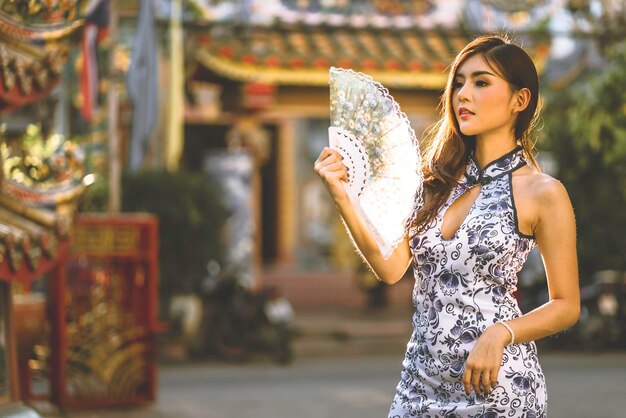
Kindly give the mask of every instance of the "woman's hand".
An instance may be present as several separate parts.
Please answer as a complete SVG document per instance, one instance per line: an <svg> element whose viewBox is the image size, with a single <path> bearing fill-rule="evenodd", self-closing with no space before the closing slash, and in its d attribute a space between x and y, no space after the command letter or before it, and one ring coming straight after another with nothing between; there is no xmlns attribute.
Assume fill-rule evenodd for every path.
<svg viewBox="0 0 626 418"><path fill-rule="evenodd" d="M337 151L327 147L325 147L320 154L314 165L314 170L321 178L325 186L329 192L335 203L339 202L348 197L344 187L341 183L344 181L348 181L348 173L346 168L341 159L343 159Z"/></svg>
<svg viewBox="0 0 626 418"><path fill-rule="evenodd" d="M508 331L503 325L495 324L486 329L477 340L465 364L465 369L462 381L468 396L473 388L477 395L488 395L497 385L497 379L502 360L504 347L511 341L511 336Z"/></svg>

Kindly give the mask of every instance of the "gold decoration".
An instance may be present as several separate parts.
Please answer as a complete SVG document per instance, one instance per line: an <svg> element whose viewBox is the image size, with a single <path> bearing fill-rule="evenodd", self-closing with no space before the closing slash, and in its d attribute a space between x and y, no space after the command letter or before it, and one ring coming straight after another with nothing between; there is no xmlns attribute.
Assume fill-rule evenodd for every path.
<svg viewBox="0 0 626 418"><path fill-rule="evenodd" d="M89 255L116 254L132 253L136 252L140 244L140 234L138 229L133 227L111 226L110 225L97 227L79 227L74 230L72 245L73 249L81 254Z"/></svg>
<svg viewBox="0 0 626 418"><path fill-rule="evenodd" d="M106 403L127 401L135 398L148 381L148 356L150 348L146 340L148 333L146 328L136 325L133 314L123 307L121 277L115 269L96 268L94 262L88 264L95 270L90 270L90 279L85 280L82 276L84 271L75 272L77 277L71 291L67 306L67 392L74 401L102 402ZM38 345L35 349L35 357L29 364L35 374L46 378L48 373L49 349L44 345Z"/></svg>
<svg viewBox="0 0 626 418"><path fill-rule="evenodd" d="M34 80L37 84L40 89L47 87L49 79L48 71L46 70L40 62L34 63L32 68Z"/></svg>
<svg viewBox="0 0 626 418"><path fill-rule="evenodd" d="M57 234L61 237L65 237L69 232L69 225L71 225L71 219L67 219L69 215L61 213L56 213L43 209L31 207L16 199L2 194L0 194L0 205L14 212L18 215L22 216L43 226L54 229Z"/></svg>
<svg viewBox="0 0 626 418"><path fill-rule="evenodd" d="M44 252L49 259L55 257L58 241L54 234L47 229L25 218L18 216L12 212L0 207L0 222L6 225L10 225L23 231L34 244Z"/></svg>
<svg viewBox="0 0 626 418"><path fill-rule="evenodd" d="M18 57L15 61L15 68L18 78L20 87L24 95L30 94L32 87L32 77L26 69L26 64L24 60Z"/></svg>
<svg viewBox="0 0 626 418"><path fill-rule="evenodd" d="M8 245L9 253L9 258L11 266L14 270L18 270L21 266L24 258L25 257L29 265L33 270L37 268L40 262L42 251L41 247L32 241L28 232L15 225L13 221L19 217L14 214L9 214L8 221L4 219L0 219L0 239Z"/></svg>
<svg viewBox="0 0 626 418"><path fill-rule="evenodd" d="M15 234L11 227L7 225L0 224L0 240L3 244L3 255L6 253L8 257L8 261L11 268L16 271L20 268L23 262L24 255L20 249L21 246L19 242L19 238Z"/></svg>
<svg viewBox="0 0 626 418"><path fill-rule="evenodd" d="M15 74L11 68L11 58L6 48L2 45L0 45L0 65L2 68L2 74L4 82L4 90L11 90L14 86L17 78Z"/></svg>
<svg viewBox="0 0 626 418"><path fill-rule="evenodd" d="M4 143L0 145L0 152L4 163L3 170L4 178L10 180L27 187L34 187L40 190L49 190L60 191L59 188L67 189L73 185L79 184L85 173L84 166L84 154L81 148L73 142L65 139L62 135L57 134L44 138L39 125L30 124L27 128L19 144L14 146Z"/></svg>

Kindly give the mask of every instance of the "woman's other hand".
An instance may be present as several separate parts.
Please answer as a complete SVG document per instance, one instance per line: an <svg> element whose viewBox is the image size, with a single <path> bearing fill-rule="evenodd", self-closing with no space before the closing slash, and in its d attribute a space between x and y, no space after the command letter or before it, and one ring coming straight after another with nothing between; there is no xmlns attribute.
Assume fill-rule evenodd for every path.
<svg viewBox="0 0 626 418"><path fill-rule="evenodd" d="M470 353L465 365L465 369L462 381L468 396L473 388L477 395L488 395L497 385L497 378L501 365L504 347L511 341L511 336L505 327L498 324L494 324L486 329L478 339Z"/></svg>
<svg viewBox="0 0 626 418"><path fill-rule="evenodd" d="M337 151L327 147L325 147L320 154L314 165L314 170L321 178L335 203L339 203L348 197L342 182L348 182L348 172L342 161L342 157Z"/></svg>

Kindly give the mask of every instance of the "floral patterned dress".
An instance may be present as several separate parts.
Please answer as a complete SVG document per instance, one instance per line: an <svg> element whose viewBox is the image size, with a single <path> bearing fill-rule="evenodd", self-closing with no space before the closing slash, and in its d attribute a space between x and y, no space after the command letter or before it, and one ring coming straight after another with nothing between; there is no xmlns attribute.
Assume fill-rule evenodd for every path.
<svg viewBox="0 0 626 418"><path fill-rule="evenodd" d="M517 274L535 243L533 237L519 232L512 188L512 172L526 165L520 146L509 153L490 163L481 171L473 159L468 163L465 174L437 215L422 234L417 235L412 231L410 242L414 265L415 284L413 292L414 312L413 319L414 330L408 343L401 378L387 418L437 417L448 418L546 417L547 396L544 376L538 361L535 342L516 344L505 347L497 387L487 396L477 396L474 391L466 395L462 381L465 362L477 339L486 328L500 320L505 321L521 316L521 312L512 293L516 290ZM460 195L476 184L480 184L481 189L467 216L454 236L447 240L442 237L441 228L444 213Z"/></svg>

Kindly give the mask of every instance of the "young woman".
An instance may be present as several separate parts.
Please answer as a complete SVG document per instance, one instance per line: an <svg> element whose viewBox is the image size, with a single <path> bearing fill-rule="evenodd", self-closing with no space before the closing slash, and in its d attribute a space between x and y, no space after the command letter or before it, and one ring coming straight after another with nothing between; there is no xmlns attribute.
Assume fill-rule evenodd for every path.
<svg viewBox="0 0 626 418"><path fill-rule="evenodd" d="M563 185L540 170L533 156L533 145L529 133L537 117L538 97L538 76L532 60L522 49L497 36L486 36L474 40L461 51L453 63L442 102L443 116L423 146L425 203L413 220L407 236L387 260L382 257L376 243L351 205L342 185L348 174L338 153L328 148L322 150L314 169L322 179L363 257L382 281L392 284L399 280L412 262L415 274L413 332L408 344L400 380L389 413L389 418L432 417L545 417L547 413L546 388L534 341L565 329L577 322L580 307L573 209ZM518 272L535 244L539 247L546 269L549 302L523 315L514 297Z"/></svg>

